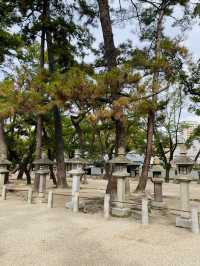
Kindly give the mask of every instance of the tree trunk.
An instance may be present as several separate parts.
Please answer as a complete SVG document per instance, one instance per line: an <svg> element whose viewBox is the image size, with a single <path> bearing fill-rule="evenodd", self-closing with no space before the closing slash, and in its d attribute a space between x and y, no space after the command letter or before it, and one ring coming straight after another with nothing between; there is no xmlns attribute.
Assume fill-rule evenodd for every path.
<svg viewBox="0 0 200 266"><path fill-rule="evenodd" d="M169 163L166 164L166 169L165 182L168 183L169 183L169 178L170 174L171 164Z"/></svg>
<svg viewBox="0 0 200 266"><path fill-rule="evenodd" d="M42 148L42 130L43 126L42 117L41 115L38 115L37 119L36 134L36 152L35 159L39 159L41 158ZM37 192L38 192L39 186L39 174L35 174L34 185L34 191ZM37 171L38 169L39 168L35 166L35 170Z"/></svg>
<svg viewBox="0 0 200 266"><path fill-rule="evenodd" d="M107 68L110 70L113 68L117 66L117 51L114 42L112 27L112 22L111 22L109 5L108 0L98 0L100 19L104 42L105 55L105 59L107 64ZM114 118L116 122L116 136L115 151L117 154L119 147L121 147L125 148L125 126L124 121L125 121L123 112L123 108L122 107L120 111L118 108L117 113L118 113L120 118ZM107 191L111 191L112 189L116 191L117 186L117 182L116 178L112 178L110 174L108 172L108 184ZM116 100L120 97L119 92L120 92L120 88L111 88L112 90L112 100Z"/></svg>
<svg viewBox="0 0 200 266"><path fill-rule="evenodd" d="M155 118L155 113L154 111L150 111L148 114L147 132L147 144L145 153L145 157L144 162L140 179L138 185L136 189L136 192L145 190L148 178L148 174L150 162L152 154L153 135L154 122Z"/></svg>
<svg viewBox="0 0 200 266"><path fill-rule="evenodd" d="M54 109L54 114L55 132L56 150L57 171L57 183L58 187L63 187L64 189L67 185L66 180L66 174L64 158L64 143L62 133L62 125L60 112L57 106L55 106Z"/></svg>
<svg viewBox="0 0 200 266"><path fill-rule="evenodd" d="M143 165L141 177L140 177L138 185L136 189L136 192L145 190L148 178L148 174L152 152L153 139L154 129L155 118L156 110L154 110L154 107L149 110L148 114L147 133L147 144L144 161L144 165ZM157 60L160 58L160 54L161 50L160 49L160 45L162 29L162 25L165 12L164 8L162 6L160 9L160 13L157 21L155 35L155 60ZM159 71L156 70L153 74L152 87L152 91L153 93L157 92L158 88L157 87L159 79ZM153 104L157 104L157 96L153 96L152 99ZM165 3L163 2L163 3L165 7Z"/></svg>
<svg viewBox="0 0 200 266"><path fill-rule="evenodd" d="M105 56L105 61L106 59L108 69L111 70L112 68L117 66L117 55L115 46L114 41L112 29L112 24L110 16L110 12L108 0L98 0L99 9L100 19L103 35L104 42Z"/></svg>
<svg viewBox="0 0 200 266"><path fill-rule="evenodd" d="M46 33L45 27L47 12L47 1L45 0L43 2L43 10L41 18L42 26L41 37L40 56L40 66L41 72L44 68L45 60L45 31ZM42 115L39 114L37 117L36 136L36 154L35 159L39 159L41 158L42 150L42 130L43 126ZM38 192L39 188L39 174L35 174L34 185L34 191L37 192ZM35 166L35 171L39 170L38 166Z"/></svg>
<svg viewBox="0 0 200 266"><path fill-rule="evenodd" d="M54 106L53 111L54 115L55 135L55 141L56 147L55 145L56 152L57 172L57 183L58 187L63 187L63 188L67 187L66 176L65 166L64 157L64 144L62 130L62 124L60 111L58 107L59 106ZM49 66L49 70L53 75L54 69L54 61L52 49L52 38L51 33L48 28L46 33L47 39L48 60Z"/></svg>

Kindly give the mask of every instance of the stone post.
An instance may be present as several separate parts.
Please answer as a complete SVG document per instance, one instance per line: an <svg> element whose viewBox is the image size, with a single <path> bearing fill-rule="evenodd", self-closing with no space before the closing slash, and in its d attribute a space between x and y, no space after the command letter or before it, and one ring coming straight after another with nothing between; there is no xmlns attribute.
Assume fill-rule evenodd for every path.
<svg viewBox="0 0 200 266"><path fill-rule="evenodd" d="M191 212L192 228L192 232L195 234L199 234L199 222L198 211L198 207L196 206L192 206L191 208Z"/></svg>
<svg viewBox="0 0 200 266"><path fill-rule="evenodd" d="M105 219L109 219L110 215L110 194L105 194L104 199L104 217Z"/></svg>
<svg viewBox="0 0 200 266"><path fill-rule="evenodd" d="M144 198L142 200L142 225L147 225L149 224L149 220L148 205L148 199Z"/></svg>
<svg viewBox="0 0 200 266"><path fill-rule="evenodd" d="M29 188L28 193L28 199L27 200L29 204L32 204L32 198L33 192L32 188Z"/></svg>
<svg viewBox="0 0 200 266"><path fill-rule="evenodd" d="M48 208L53 208L53 191L49 191L48 196Z"/></svg>
<svg viewBox="0 0 200 266"><path fill-rule="evenodd" d="M6 189L6 185L3 185L2 190L2 199L5 200L6 200L6 191L7 193Z"/></svg>

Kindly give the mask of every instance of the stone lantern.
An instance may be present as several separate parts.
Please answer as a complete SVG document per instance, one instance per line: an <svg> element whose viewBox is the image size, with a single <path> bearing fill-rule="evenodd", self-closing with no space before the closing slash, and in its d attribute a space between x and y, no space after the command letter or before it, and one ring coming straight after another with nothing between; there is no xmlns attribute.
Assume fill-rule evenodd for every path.
<svg viewBox="0 0 200 266"><path fill-rule="evenodd" d="M112 215L122 217L128 216L130 213L130 208L128 208L126 202L125 204L126 196L126 179L128 178L129 174L127 171L127 164L131 162L125 157L125 152L123 148L120 148L118 152L118 156L115 158L109 161L113 166L114 168L114 170L112 174L116 179L117 177L117 202L115 207L113 207L111 211Z"/></svg>
<svg viewBox="0 0 200 266"><path fill-rule="evenodd" d="M162 185L164 181L164 170L160 163L160 161L158 157L155 157L154 160L152 168L152 180L154 184L154 201L152 203L154 206L159 207L164 207L163 196L162 189Z"/></svg>
<svg viewBox="0 0 200 266"><path fill-rule="evenodd" d="M12 164L11 163L9 160L8 161L5 154L1 154L0 157L0 187L1 187L5 184L6 178L6 177L9 173L8 167Z"/></svg>
<svg viewBox="0 0 200 266"><path fill-rule="evenodd" d="M182 212L181 213L176 219L176 226L187 228L191 228L191 221L189 211L190 211L189 192L189 184L192 180L191 173L194 163L192 159L187 156L187 152L186 147L183 143L180 151L180 155L175 159L175 163L177 167L177 173L178 171L177 180L179 184L180 182L180 203Z"/></svg>
<svg viewBox="0 0 200 266"><path fill-rule="evenodd" d="M46 153L43 152L41 158L42 159L37 159L33 161L33 164L39 168L35 173L39 175L39 183L38 194L39 200L41 203L45 196L46 186L46 176L50 173L49 166L53 165L53 161L49 160L46 154Z"/></svg>
<svg viewBox="0 0 200 266"><path fill-rule="evenodd" d="M83 169L84 165L88 162L85 159L81 158L81 154L79 149L75 150L75 153L73 158L69 160L70 164L71 164L72 170L68 171L68 174L72 175L72 198L76 192L79 192L80 188L80 178L85 172ZM73 207L73 201L66 203L66 207L71 208Z"/></svg>

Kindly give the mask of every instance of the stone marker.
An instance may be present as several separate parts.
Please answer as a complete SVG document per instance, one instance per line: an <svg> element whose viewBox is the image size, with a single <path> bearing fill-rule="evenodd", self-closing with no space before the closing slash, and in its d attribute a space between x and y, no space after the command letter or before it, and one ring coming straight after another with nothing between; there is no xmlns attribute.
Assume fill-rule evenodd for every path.
<svg viewBox="0 0 200 266"><path fill-rule="evenodd" d="M6 185L3 185L2 190L2 199L5 200L6 200L6 191L7 193L6 189Z"/></svg>
<svg viewBox="0 0 200 266"><path fill-rule="evenodd" d="M32 198L33 192L32 188L29 188L28 191L28 199L27 200L29 204L32 204Z"/></svg>
<svg viewBox="0 0 200 266"><path fill-rule="evenodd" d="M199 223L198 210L198 206L192 206L191 208L191 212L192 228L192 232L195 234L199 234Z"/></svg>
<svg viewBox="0 0 200 266"><path fill-rule="evenodd" d="M110 163L112 163L114 167L114 171L112 174L116 179L117 177L117 199L116 206L114 207L112 207L111 211L112 215L121 217L125 217L130 215L130 208L127 207L127 203L125 203L126 199L126 179L128 178L129 174L127 171L127 164L131 162L125 157L125 152L123 148L120 148L118 152L118 156L110 161Z"/></svg>
<svg viewBox="0 0 200 266"><path fill-rule="evenodd" d="M142 200L142 225L147 225L149 224L149 220L148 205L148 199L144 198Z"/></svg>
<svg viewBox="0 0 200 266"><path fill-rule="evenodd" d="M39 168L39 170L34 173L39 174L39 181L38 198L39 202L43 202L44 198L45 198L46 186L46 178L50 171L49 168L50 165L53 165L53 162L50 160L48 158L45 152L42 153L42 158L40 159L35 160L33 163L36 167L36 164Z"/></svg>
<svg viewBox="0 0 200 266"><path fill-rule="evenodd" d="M110 194L105 194L104 199L104 217L105 219L109 219L110 215Z"/></svg>
<svg viewBox="0 0 200 266"><path fill-rule="evenodd" d="M46 207L50 208L53 208L53 191L49 191L48 196L48 206Z"/></svg>
<svg viewBox="0 0 200 266"><path fill-rule="evenodd" d="M187 228L191 228L192 225L191 220L190 210L189 189L189 185L192 180L191 176L190 176L194 162L192 159L187 156L187 152L186 147L183 143L180 152L180 156L178 156L175 160L175 161L177 168L177 180L180 184L180 205L181 211L180 216L176 217L176 226L181 227Z"/></svg>

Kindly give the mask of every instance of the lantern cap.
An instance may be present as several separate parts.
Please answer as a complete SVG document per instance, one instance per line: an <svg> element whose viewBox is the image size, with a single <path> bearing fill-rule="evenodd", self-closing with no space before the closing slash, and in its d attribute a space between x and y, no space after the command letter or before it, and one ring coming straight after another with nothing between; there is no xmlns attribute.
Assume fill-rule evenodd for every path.
<svg viewBox="0 0 200 266"><path fill-rule="evenodd" d="M73 158L68 160L68 163L77 164L87 164L87 160L84 159L80 157L81 153L80 154L80 150L76 149L78 150L75 150L74 157Z"/></svg>
<svg viewBox="0 0 200 266"><path fill-rule="evenodd" d="M49 160L45 152L42 152L41 158L39 159L34 160L33 163L35 165L42 165L40 166L45 165L52 165L55 163L53 161Z"/></svg>
<svg viewBox="0 0 200 266"><path fill-rule="evenodd" d="M132 162L126 158L125 155L125 151L123 147L122 147L120 148L119 148L117 157L114 158L109 161L109 163L114 164L124 164L126 165Z"/></svg>

